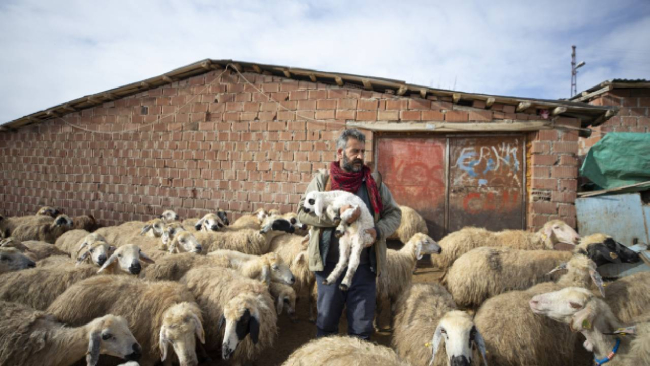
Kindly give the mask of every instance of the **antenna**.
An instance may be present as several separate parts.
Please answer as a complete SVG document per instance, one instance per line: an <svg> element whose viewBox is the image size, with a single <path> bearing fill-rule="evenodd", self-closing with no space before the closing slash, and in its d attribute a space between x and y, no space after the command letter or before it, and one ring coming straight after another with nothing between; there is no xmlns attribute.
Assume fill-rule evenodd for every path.
<svg viewBox="0 0 650 366"><path fill-rule="evenodd" d="M571 68L572 72L571 79L571 91L570 96L572 97L577 94L577 69L587 64L583 61L579 63L576 66L576 46L572 44L572 55Z"/></svg>

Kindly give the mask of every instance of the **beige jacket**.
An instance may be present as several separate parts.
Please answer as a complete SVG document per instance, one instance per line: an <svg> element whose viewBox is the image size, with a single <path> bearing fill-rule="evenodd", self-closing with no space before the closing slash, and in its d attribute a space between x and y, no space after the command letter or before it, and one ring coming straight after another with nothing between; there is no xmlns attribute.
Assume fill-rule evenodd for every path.
<svg viewBox="0 0 650 366"><path fill-rule="evenodd" d="M303 210L304 199L306 194L312 191L325 191L327 183L329 179L329 172L322 172L317 173L310 183L305 193L301 198L298 209L298 218L301 222L311 226L310 233L310 239L308 248L309 262L309 269L312 271L320 271L324 270L324 261L321 257L320 248L321 228L332 228L338 226L328 218L325 212L319 217L311 213L305 213ZM401 210L394 200L388 188L381 180L381 176L377 173L373 173L373 177L379 186L379 190L383 206L383 210L379 215L375 215L375 226L379 231L377 239L374 245L374 250L376 257L376 273L379 276L386 263L386 238L395 232L399 226L401 221Z"/></svg>

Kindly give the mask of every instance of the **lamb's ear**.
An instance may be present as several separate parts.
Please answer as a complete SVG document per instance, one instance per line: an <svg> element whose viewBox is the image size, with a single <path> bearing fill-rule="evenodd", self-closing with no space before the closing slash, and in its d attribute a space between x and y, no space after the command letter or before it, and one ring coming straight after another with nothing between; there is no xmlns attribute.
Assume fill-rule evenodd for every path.
<svg viewBox="0 0 650 366"><path fill-rule="evenodd" d="M483 362L484 366L488 366L487 362L486 349L485 342L482 336L476 327L474 327L475 333L474 341L476 344L483 359Z"/></svg>
<svg viewBox="0 0 650 366"><path fill-rule="evenodd" d="M442 339L442 327L439 325L436 329L433 336L431 344L432 350L432 355L429 364L429 366L433 365L438 348L440 343Z"/></svg>
<svg viewBox="0 0 650 366"><path fill-rule="evenodd" d="M196 314L192 314L192 319L195 325L195 329L196 335L199 340L201 344L205 344L205 333L203 328L201 322Z"/></svg>
<svg viewBox="0 0 650 366"><path fill-rule="evenodd" d="M146 263L153 264L156 262L149 257L141 250L140 250L139 254L139 258L142 260Z"/></svg>
<svg viewBox="0 0 650 366"><path fill-rule="evenodd" d="M165 326L162 326L160 330L159 337L159 347L161 354L161 361L165 361L165 360L167 356L168 340L166 334Z"/></svg>
<svg viewBox="0 0 650 366"><path fill-rule="evenodd" d="M144 235L146 233L150 230L151 230L153 226L148 224L146 225L142 228L142 229L140 233L140 235Z"/></svg>
<svg viewBox="0 0 650 366"><path fill-rule="evenodd" d="M117 259L117 254L115 253L113 253L100 269L99 269L97 273L101 273L103 271L108 267L112 265Z"/></svg>
<svg viewBox="0 0 650 366"><path fill-rule="evenodd" d="M76 264L77 266L84 262L87 259L90 254L90 252L88 251L86 251L77 259Z"/></svg>
<svg viewBox="0 0 650 366"><path fill-rule="evenodd" d="M561 264L546 274L549 275L555 272L560 270L564 270L567 269L567 263L563 263Z"/></svg>
<svg viewBox="0 0 650 366"><path fill-rule="evenodd" d="M589 272L592 280L593 282L598 288L603 298L605 298L605 291L603 283L603 280L599 273L595 270L590 270Z"/></svg>
<svg viewBox="0 0 650 366"><path fill-rule="evenodd" d="M597 314L589 303L583 309L577 312L572 316L569 324L572 332L579 332L583 330L591 330L593 326L593 320Z"/></svg>
<svg viewBox="0 0 650 366"><path fill-rule="evenodd" d="M281 315L283 308L284 302L282 297L280 295L277 300L276 309L278 317L279 316Z"/></svg>
<svg viewBox="0 0 650 366"><path fill-rule="evenodd" d="M89 342L86 357L86 361L88 366L93 366L97 364L100 353L101 341L101 336L99 330L95 330L90 334L90 338Z"/></svg>
<svg viewBox="0 0 650 366"><path fill-rule="evenodd" d="M315 200L314 210L315 214L319 217L323 214L324 206L324 200L320 197L316 197Z"/></svg>
<svg viewBox="0 0 650 366"><path fill-rule="evenodd" d="M219 320L218 325L218 329L221 330L226 322L225 316L226 315L222 314Z"/></svg>
<svg viewBox="0 0 650 366"><path fill-rule="evenodd" d="M416 256L417 260L421 260L423 256L421 252L422 252L422 243L420 242L418 242L416 246Z"/></svg>

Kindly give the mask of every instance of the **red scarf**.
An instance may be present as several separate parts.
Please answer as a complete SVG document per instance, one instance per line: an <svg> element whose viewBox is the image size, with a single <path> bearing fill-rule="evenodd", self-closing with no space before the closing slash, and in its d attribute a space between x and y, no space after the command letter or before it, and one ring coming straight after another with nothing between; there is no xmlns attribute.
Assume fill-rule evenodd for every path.
<svg viewBox="0 0 650 366"><path fill-rule="evenodd" d="M383 206L376 182L372 176L370 170L366 165L361 172L348 172L342 169L339 162L335 161L330 163L331 186L333 190L341 190L356 194L363 183L365 178L367 188L370 200L376 214L379 214L383 210Z"/></svg>

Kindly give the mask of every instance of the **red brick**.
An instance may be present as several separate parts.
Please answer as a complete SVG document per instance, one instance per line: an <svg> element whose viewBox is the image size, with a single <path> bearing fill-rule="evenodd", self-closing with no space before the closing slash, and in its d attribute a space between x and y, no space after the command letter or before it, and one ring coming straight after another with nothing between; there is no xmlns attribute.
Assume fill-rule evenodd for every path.
<svg viewBox="0 0 650 366"><path fill-rule="evenodd" d="M578 164L578 159L572 156L568 155L562 155L560 156L559 165L565 166L563 165L577 166Z"/></svg>
<svg viewBox="0 0 650 366"><path fill-rule="evenodd" d="M357 109L357 100L355 99L338 99L337 109L342 110L346 110Z"/></svg>
<svg viewBox="0 0 650 366"><path fill-rule="evenodd" d="M358 109L361 110L367 110L376 111L378 108L378 100L364 99L359 99L358 102Z"/></svg>
<svg viewBox="0 0 650 366"><path fill-rule="evenodd" d="M315 109L322 110L329 110L336 109L337 104L337 100L333 99L329 99L331 100L318 100L317 103L317 108Z"/></svg>
<svg viewBox="0 0 650 366"><path fill-rule="evenodd" d="M563 179L559 180L559 190L562 191L573 191L573 192L577 191L577 188L578 184L577 179Z"/></svg>
<svg viewBox="0 0 650 366"><path fill-rule="evenodd" d="M541 141L554 141L558 140L559 135L557 130L540 130L538 133L538 137L537 139Z"/></svg>
<svg viewBox="0 0 650 366"><path fill-rule="evenodd" d="M404 99L390 99L386 101L386 110L402 110L407 109L408 101Z"/></svg>
<svg viewBox="0 0 650 366"><path fill-rule="evenodd" d="M417 121L421 120L421 112L417 111L411 111L405 110L407 111L401 111L400 114L400 120L403 121Z"/></svg>
<svg viewBox="0 0 650 366"><path fill-rule="evenodd" d="M504 113L515 113L516 107L512 105L504 105L502 110L503 110Z"/></svg>
<svg viewBox="0 0 650 366"><path fill-rule="evenodd" d="M557 202L574 203L576 198L577 197L576 192L567 191L565 192L561 192L553 191L551 195L551 202Z"/></svg>
<svg viewBox="0 0 650 366"><path fill-rule="evenodd" d="M317 111L316 112L316 119L334 119L335 117L335 111L333 110L319 110Z"/></svg>
<svg viewBox="0 0 650 366"><path fill-rule="evenodd" d="M291 81L287 82L284 82L280 84L280 90L283 91L294 91L298 89L299 87L298 82L296 81Z"/></svg>
<svg viewBox="0 0 650 366"><path fill-rule="evenodd" d="M579 132L574 130L570 130L568 131L560 131L560 140L563 141L579 141Z"/></svg>
<svg viewBox="0 0 650 366"><path fill-rule="evenodd" d="M552 168L551 175L552 178L577 178L578 172L578 171L577 167L565 166L557 166Z"/></svg>
<svg viewBox="0 0 650 366"><path fill-rule="evenodd" d="M399 112L395 110L390 110L392 111L379 111L378 114L377 119L381 121L398 121L399 119Z"/></svg>
<svg viewBox="0 0 650 366"><path fill-rule="evenodd" d="M479 111L470 111L469 114L469 121L491 121L493 118L493 112L488 110L483 110Z"/></svg>
<svg viewBox="0 0 650 366"><path fill-rule="evenodd" d="M483 109L486 108L486 102L481 100L473 100L472 103L472 107L475 108Z"/></svg>
<svg viewBox="0 0 650 366"><path fill-rule="evenodd" d="M308 91L294 91L290 92L289 100L304 100L308 99Z"/></svg>
<svg viewBox="0 0 650 366"><path fill-rule="evenodd" d="M575 205L565 204L560 204L559 207L559 215L562 217L575 217L576 215L576 210Z"/></svg>
<svg viewBox="0 0 650 366"><path fill-rule="evenodd" d="M532 167L531 168L531 175L533 179L540 178L547 178L549 177L551 173L551 169L550 167L540 166L534 166Z"/></svg>
<svg viewBox="0 0 650 366"><path fill-rule="evenodd" d="M355 119L356 115L356 111L354 110L337 110L335 115L336 119L353 120Z"/></svg>
<svg viewBox="0 0 650 366"><path fill-rule="evenodd" d="M327 98L327 90L312 90L310 91L309 92L309 99L318 99L318 100Z"/></svg>
<svg viewBox="0 0 650 366"><path fill-rule="evenodd" d="M297 106L297 110L316 110L317 105L317 101L313 100L299 100Z"/></svg>
<svg viewBox="0 0 650 366"><path fill-rule="evenodd" d="M640 127L646 127L646 128L650 127L650 118L646 118L648 117L644 118L638 118L637 122L637 126Z"/></svg>
<svg viewBox="0 0 650 366"><path fill-rule="evenodd" d="M631 127L635 127L637 124L637 118L635 117L621 117L621 124L622 126Z"/></svg>
<svg viewBox="0 0 650 366"><path fill-rule="evenodd" d="M416 98L414 99L409 99L408 102L408 109L415 110L429 110L431 109L432 101L425 99Z"/></svg>
<svg viewBox="0 0 650 366"><path fill-rule="evenodd" d="M531 157L531 161L533 165L546 166L553 166L558 161L557 156L553 155L532 155Z"/></svg>
<svg viewBox="0 0 650 366"><path fill-rule="evenodd" d="M578 150L578 143L576 142L554 142L553 145L553 152L556 153L570 153L577 154Z"/></svg>
<svg viewBox="0 0 650 366"><path fill-rule="evenodd" d="M421 119L427 121L444 121L444 115L442 112L435 110L427 110L429 111L424 111L420 112L422 113Z"/></svg>
<svg viewBox="0 0 650 366"><path fill-rule="evenodd" d="M622 98L621 101L621 105L624 107L637 107L639 106L638 101L639 98L632 97L628 97L626 98Z"/></svg>
<svg viewBox="0 0 650 366"><path fill-rule="evenodd" d="M376 121L377 119L377 111L358 111L357 114L356 120L361 121Z"/></svg>
<svg viewBox="0 0 650 366"><path fill-rule="evenodd" d="M533 178L531 183L531 187L534 189L539 189L552 190L557 189L558 181L557 179L541 178Z"/></svg>
<svg viewBox="0 0 650 366"><path fill-rule="evenodd" d="M557 204L553 202L537 201L539 202L532 202L532 206L531 208L532 212L539 214L556 214L558 213Z"/></svg>
<svg viewBox="0 0 650 366"><path fill-rule="evenodd" d="M445 101L440 100L438 101L432 101L431 106L432 110L452 110L453 108L453 103Z"/></svg>
<svg viewBox="0 0 650 366"><path fill-rule="evenodd" d="M461 111L447 111L445 114L445 121L452 122L465 122L469 120L469 115L467 112Z"/></svg>

